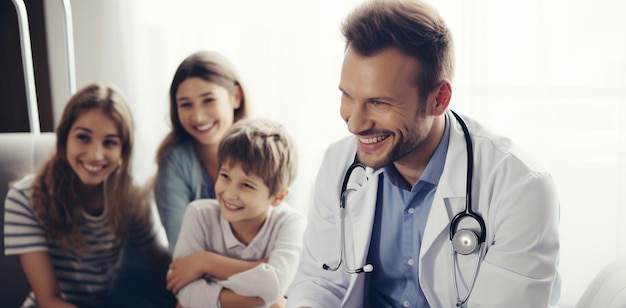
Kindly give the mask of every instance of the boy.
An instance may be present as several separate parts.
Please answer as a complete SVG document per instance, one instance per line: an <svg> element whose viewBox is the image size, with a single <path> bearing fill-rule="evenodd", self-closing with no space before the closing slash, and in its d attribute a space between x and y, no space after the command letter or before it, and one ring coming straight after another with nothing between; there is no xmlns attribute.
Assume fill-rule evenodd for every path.
<svg viewBox="0 0 626 308"><path fill-rule="evenodd" d="M288 187L292 184L297 172L297 159L295 145L280 124L268 120L250 119L237 122L220 143L218 150L218 175L215 185L216 199L203 199L192 202L187 208L168 275L168 289L176 294L181 307L233 307L284 306L284 295L295 274L302 247L302 237L306 223L305 216L289 206L278 207L288 194Z"/></svg>

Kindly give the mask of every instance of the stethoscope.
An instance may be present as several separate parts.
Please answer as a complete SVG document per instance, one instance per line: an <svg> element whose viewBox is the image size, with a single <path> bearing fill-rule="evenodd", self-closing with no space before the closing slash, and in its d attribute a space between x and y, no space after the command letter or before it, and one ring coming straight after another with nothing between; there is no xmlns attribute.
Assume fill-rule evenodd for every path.
<svg viewBox="0 0 626 308"><path fill-rule="evenodd" d="M349 268L347 261L345 261L345 255L344 251L345 243L345 228L344 224L345 220L345 212L346 200L349 193L357 190L362 184L362 183L352 186L348 186L351 182L349 181L352 176L352 174L355 170L360 169L365 173L366 168L362 163L361 164L355 154L355 158L353 162L349 167L343 179L340 197L339 219L340 227L340 234L339 257L337 264L333 267L330 266L324 263L321 263L321 267L325 270L336 271L344 263L345 272L352 274L357 274L367 272L371 272L373 268L372 264L367 264L361 267L353 269ZM361 177L357 179L362 179L366 178L365 174Z"/></svg>
<svg viewBox="0 0 626 308"><path fill-rule="evenodd" d="M475 213L472 208L472 193L473 161L473 147L468 128L463 119L454 111L450 110L460 124L463 131L466 143L467 157L466 186L466 202L464 211L457 214L451 220L449 229L451 244L453 263L453 275L455 290L457 298L457 307L464 305L467 301L471 293L474 286L480 265L480 261L484 255L484 250L482 247L486 237L486 226L482 217ZM344 264L344 268L347 273L354 274L369 272L373 271L373 267L370 263L358 268L351 269L346 262L344 250L345 244L345 214L346 200L349 193L357 190L363 184L350 185L353 172L360 169L365 173L365 166L356 158L346 171L341 188L339 213L340 233L339 258L336 266L330 266L322 262L320 265L324 270L336 271ZM458 286L457 278L459 270L458 261L458 254L465 255L469 255L479 250L479 256L477 260L475 270L466 295L461 298ZM471 229L458 229L459 222L466 219L470 219L475 221L479 226L481 232L477 232ZM365 175L357 178L364 179Z"/></svg>

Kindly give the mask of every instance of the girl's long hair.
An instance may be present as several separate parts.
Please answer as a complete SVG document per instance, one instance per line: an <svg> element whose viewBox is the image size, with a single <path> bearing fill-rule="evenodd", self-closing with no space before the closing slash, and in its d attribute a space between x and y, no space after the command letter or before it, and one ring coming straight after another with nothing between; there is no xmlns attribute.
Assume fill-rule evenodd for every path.
<svg viewBox="0 0 626 308"><path fill-rule="evenodd" d="M131 175L131 167L134 127L130 110L121 93L111 86L98 83L94 83L84 87L71 97L66 106L56 130L56 147L54 153L37 173L33 186L33 205L36 213L43 225L49 239L59 246L72 248L78 251L86 249L87 244L81 234L81 227L84 222L83 210L84 202L77 193L81 181L69 164L67 157L67 142L70 129L74 123L85 111L97 108L102 110L116 123L122 142L122 152L118 167L103 182L103 198L107 200L105 211L110 225L119 243L127 238L131 227L143 227L152 223L147 190L136 185Z"/></svg>
<svg viewBox="0 0 626 308"><path fill-rule="evenodd" d="M171 130L161 143L158 149L156 160L159 167L161 165L172 146L186 140L193 140L192 136L186 132L179 120L176 99L176 94L181 83L189 78L196 77L214 83L223 87L230 91L234 91L238 86L241 90L241 100L240 107L234 110L234 122L248 117L247 95L246 90L238 73L230 61L221 54L211 51L200 51L190 55L180 64L175 73L169 90L170 112L170 120Z"/></svg>

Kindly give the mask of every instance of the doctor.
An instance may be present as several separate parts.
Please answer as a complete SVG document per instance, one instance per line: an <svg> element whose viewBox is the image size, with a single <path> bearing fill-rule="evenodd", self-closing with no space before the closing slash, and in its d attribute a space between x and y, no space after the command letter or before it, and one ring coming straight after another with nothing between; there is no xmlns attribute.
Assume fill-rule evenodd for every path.
<svg viewBox="0 0 626 308"><path fill-rule="evenodd" d="M342 95L340 113L353 136L332 144L327 150L316 181L314 200L304 241L304 248L297 274L287 294L287 307L546 307L557 304L560 286L557 271L559 252L559 201L551 175L506 138L495 135L468 117L457 117L449 108L452 96L451 82L454 72L454 48L450 31L435 9L420 1L374 1L365 2L348 16L341 30L347 42L339 86ZM366 171L357 167L348 180L345 208L340 210L342 184L348 169L357 160L366 166ZM451 238L456 233L466 234L454 240L455 248ZM464 246L476 246L475 250L463 251ZM469 132L464 133L464 122Z"/></svg>

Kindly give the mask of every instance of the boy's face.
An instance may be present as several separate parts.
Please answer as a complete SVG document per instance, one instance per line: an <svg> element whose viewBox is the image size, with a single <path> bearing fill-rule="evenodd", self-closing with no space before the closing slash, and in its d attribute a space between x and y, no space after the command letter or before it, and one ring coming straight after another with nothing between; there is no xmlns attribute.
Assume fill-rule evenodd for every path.
<svg viewBox="0 0 626 308"><path fill-rule="evenodd" d="M279 205L286 195L286 191L280 192L274 196L270 196L269 189L263 180L253 173L246 174L239 163L235 163L231 165L227 159L223 163L219 171L218 178L215 184L215 191L217 199L219 203L222 216L232 224L238 223L255 224L262 225L267 215L268 207Z"/></svg>

